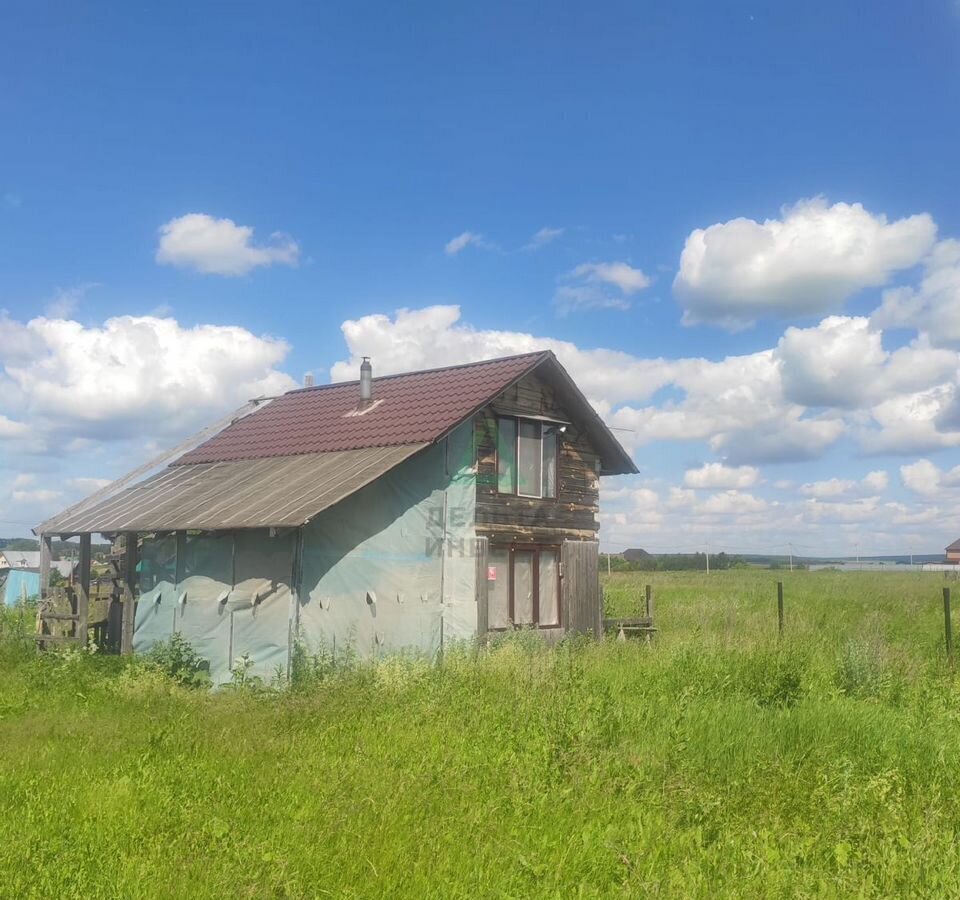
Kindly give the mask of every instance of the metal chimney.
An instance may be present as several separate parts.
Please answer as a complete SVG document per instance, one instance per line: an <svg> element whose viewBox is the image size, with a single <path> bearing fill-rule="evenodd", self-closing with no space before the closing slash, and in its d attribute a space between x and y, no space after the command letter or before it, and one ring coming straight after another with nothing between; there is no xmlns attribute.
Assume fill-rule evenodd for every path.
<svg viewBox="0 0 960 900"><path fill-rule="evenodd" d="M361 404L366 405L372 401L372 367L368 357L364 356L362 362L360 369L360 398Z"/></svg>
<svg viewBox="0 0 960 900"><path fill-rule="evenodd" d="M308 388L314 386L314 376L312 372L308 372L304 374L303 381L303 387Z"/></svg>

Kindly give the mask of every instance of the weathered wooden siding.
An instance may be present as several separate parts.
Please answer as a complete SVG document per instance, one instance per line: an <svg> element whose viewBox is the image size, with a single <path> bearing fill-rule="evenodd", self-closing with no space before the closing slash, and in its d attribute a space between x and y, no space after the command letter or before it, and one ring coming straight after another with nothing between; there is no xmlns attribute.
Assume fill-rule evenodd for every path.
<svg viewBox="0 0 960 900"><path fill-rule="evenodd" d="M562 570L561 588L562 610L565 615L566 630L592 634L598 637L602 632L602 611L599 584L599 544L595 541L568 541L563 542L561 554Z"/></svg>
<svg viewBox="0 0 960 900"><path fill-rule="evenodd" d="M565 539L595 539L599 528L599 485L597 453L574 423L560 439L557 479L558 485L557 497L540 499L497 493L496 417L500 415L545 416L568 420L569 416L556 399L552 389L534 376L528 376L500 397L476 418L477 468L476 520L478 533L487 535L493 543L527 542L542 543L559 543Z"/></svg>

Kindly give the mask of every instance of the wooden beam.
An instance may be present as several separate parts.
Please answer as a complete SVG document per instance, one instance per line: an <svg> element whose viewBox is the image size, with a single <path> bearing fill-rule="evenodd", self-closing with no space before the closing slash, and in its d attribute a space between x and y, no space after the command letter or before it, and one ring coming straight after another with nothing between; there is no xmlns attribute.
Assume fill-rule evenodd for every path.
<svg viewBox="0 0 960 900"><path fill-rule="evenodd" d="M122 573L123 583L123 596L120 655L132 655L136 604L137 570L138 555L137 538L137 532L125 532L125 541L124 564Z"/></svg>
<svg viewBox="0 0 960 900"><path fill-rule="evenodd" d="M86 646L88 638L89 597L91 568L91 534L81 534L80 539L79 558L77 576L75 583L77 602L77 617L76 634L82 646Z"/></svg>
<svg viewBox="0 0 960 900"><path fill-rule="evenodd" d="M40 581L40 595L41 599L46 599L49 593L49 587L52 553L52 539L50 535L44 533L39 535L40 551L39 577Z"/></svg>

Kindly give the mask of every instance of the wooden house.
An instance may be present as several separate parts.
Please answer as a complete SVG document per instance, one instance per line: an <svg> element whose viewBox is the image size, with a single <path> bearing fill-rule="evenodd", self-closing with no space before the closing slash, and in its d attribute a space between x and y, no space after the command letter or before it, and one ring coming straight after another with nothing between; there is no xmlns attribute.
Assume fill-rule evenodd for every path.
<svg viewBox="0 0 960 900"><path fill-rule="evenodd" d="M960 564L960 540L955 541L945 548L946 559L946 563L956 564Z"/></svg>
<svg viewBox="0 0 960 900"><path fill-rule="evenodd" d="M376 378L365 360L359 381L301 388L265 402L135 484L121 481L35 528L47 553L51 536L81 536L80 600L89 592L90 535L125 536L127 550L119 578L124 610L119 641L124 651L142 650L178 631L210 662L215 681L227 680L238 658L262 676L289 667L294 644L366 656L410 648L433 654L446 642L524 626L555 638L571 630L598 633L603 625L598 576L599 477L636 472L634 463L550 351Z"/></svg>

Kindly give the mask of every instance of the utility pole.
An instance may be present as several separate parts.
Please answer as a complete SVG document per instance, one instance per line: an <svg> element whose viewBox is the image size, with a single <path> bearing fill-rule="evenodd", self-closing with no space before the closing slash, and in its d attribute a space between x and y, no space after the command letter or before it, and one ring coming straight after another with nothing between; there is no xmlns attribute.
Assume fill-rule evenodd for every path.
<svg viewBox="0 0 960 900"><path fill-rule="evenodd" d="M607 569L607 573L609 577L611 573L611 556L609 552L606 555Z"/></svg>
<svg viewBox="0 0 960 900"><path fill-rule="evenodd" d="M859 541L855 544L856 550L856 560L857 568L859 571L861 567L860 564L860 546Z"/></svg>
<svg viewBox="0 0 960 900"><path fill-rule="evenodd" d="M789 568L792 573L793 569L793 544L791 543L787 546L789 546L790 555L789 560Z"/></svg>

